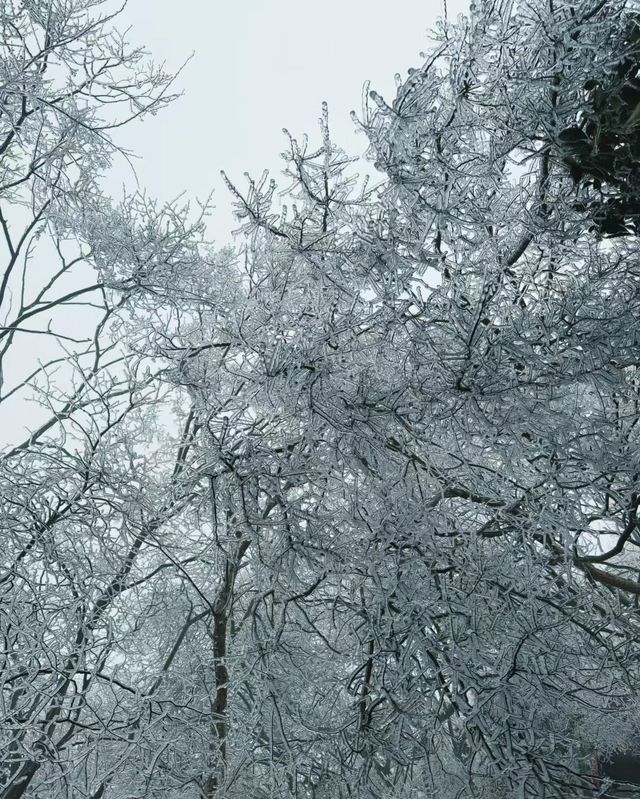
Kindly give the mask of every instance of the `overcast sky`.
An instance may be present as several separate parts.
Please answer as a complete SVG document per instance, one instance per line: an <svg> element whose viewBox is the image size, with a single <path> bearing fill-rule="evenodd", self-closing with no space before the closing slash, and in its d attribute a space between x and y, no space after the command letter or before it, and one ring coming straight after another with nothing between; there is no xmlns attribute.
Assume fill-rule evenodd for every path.
<svg viewBox="0 0 640 799"><path fill-rule="evenodd" d="M209 226L218 246L229 242L234 223L230 210L230 198L219 177L221 168L241 187L245 170L256 177L267 167L277 179L281 164L279 154L287 145L281 129L286 126L294 136L317 135L322 100L328 101L333 138L351 154L361 154L367 144L362 134L356 136L349 112L361 108L362 85L366 81L388 100L394 98L394 73L406 76L407 69L421 64L420 52L430 48L428 31L443 12L443 0L321 0L218 0L131 0L119 24L130 25L129 41L147 46L157 61L166 61L167 67L175 70L193 53L176 85L185 95L159 115L126 128L117 136L117 142L143 157L135 163L140 184L151 195L166 201L181 193L204 199L213 188L216 211ZM118 160L108 185L116 195L122 183L134 188L133 177L123 158ZM449 19L468 8L467 0L447 0Z"/></svg>

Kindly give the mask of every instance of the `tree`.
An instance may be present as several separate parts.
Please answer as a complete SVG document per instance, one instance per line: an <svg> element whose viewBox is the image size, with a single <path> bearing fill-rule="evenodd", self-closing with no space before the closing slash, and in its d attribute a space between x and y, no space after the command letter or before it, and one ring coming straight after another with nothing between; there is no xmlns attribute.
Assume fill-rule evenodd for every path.
<svg viewBox="0 0 640 799"><path fill-rule="evenodd" d="M640 211L638 204L638 127L640 95L639 69L640 65L639 34L640 29L637 14L629 14L624 27L613 42L617 58L614 68L598 78L591 78L584 83L587 102L577 125L572 125L558 133L561 151L574 179L583 188L583 200L575 205L578 210L591 212L597 230L605 236L625 236L631 228L637 233L638 215Z"/></svg>
<svg viewBox="0 0 640 799"><path fill-rule="evenodd" d="M150 352L123 346L122 339L136 307L186 261L198 257L201 221L189 226L186 211L157 208L142 197L127 198L119 208L99 192L98 180L118 151L110 136L117 127L161 108L170 100L171 77L146 64L142 50L131 49L111 26L115 14L102 13L94 0L0 3L0 221L4 262L0 285L0 407L3 441L0 468L2 535L0 568L0 791L3 797L104 796L121 759L143 745L145 715L159 679L171 667L176 631L165 631L173 642L158 653L156 672L145 670L144 644L164 600L153 589L152 578L167 567L160 530L169 518L177 527L189 490L180 479L193 428L158 442L155 428L166 399ZM36 409L23 416L29 401Z"/></svg>
<svg viewBox="0 0 640 799"><path fill-rule="evenodd" d="M106 314L118 322L63 362L83 376L55 405L53 419L8 452L1 478L12 547L6 565L3 663L5 797L299 797L555 797L593 794L592 753L625 750L638 731L638 447L637 241L634 223L636 13L621 0L483 0L455 24L441 24L434 50L400 87L391 105L373 91L360 119L381 181L372 188L354 174L354 163L332 142L325 108L318 150L289 136L285 201L279 209L267 175L242 192L229 182L244 235L239 247L213 254L185 210L157 208L143 199L106 210L98 193L74 191L71 215L58 203L46 219L55 241L74 242L100 276Z"/></svg>
<svg viewBox="0 0 640 799"><path fill-rule="evenodd" d="M637 595L638 366L636 237L593 223L593 205L605 182L614 192L623 158L616 155L605 176L583 161L584 176L567 171L566 131L588 132L594 112L593 86L633 67L615 43L628 42L635 18L622 3L477 3L469 19L442 27L436 48L421 68L411 73L390 106L375 93L362 121L383 183L362 196L349 175L349 162L331 143L325 122L322 148L314 153L292 140L288 161L295 181L281 214L273 205L274 187L264 179L235 194L247 241L239 305L202 311L179 347L182 381L194 395L204 437L199 444L220 464L213 485L227 470L241 482L247 574L237 612L253 618L253 641L234 655L252 663L230 675L227 736L243 715L242 696L249 693L256 734L252 771L223 781L225 794L371 795L532 796L591 795L590 762L594 750L623 747L637 729Z"/></svg>

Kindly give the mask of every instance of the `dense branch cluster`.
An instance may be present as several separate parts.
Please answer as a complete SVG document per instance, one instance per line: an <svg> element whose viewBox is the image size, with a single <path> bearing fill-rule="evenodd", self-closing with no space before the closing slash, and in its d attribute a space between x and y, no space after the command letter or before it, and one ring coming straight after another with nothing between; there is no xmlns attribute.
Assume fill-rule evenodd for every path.
<svg viewBox="0 0 640 799"><path fill-rule="evenodd" d="M135 197L116 207L99 192L97 177L111 157L111 114L123 103L128 118L153 111L167 100L170 78L144 67L92 1L0 2L3 39L0 105L0 216L6 265L0 298L0 358L6 358L0 412L35 396L40 414L24 439L11 431L0 459L0 796L4 799L268 799L470 799L593 796L593 757L631 749L640 731L638 639L640 462L640 268L638 264L638 12L622 0L482 0L455 23L441 23L434 47L388 102L372 91L359 118L379 180L372 188L332 139L324 107L318 148L288 135L284 202L266 175L242 190L228 181L241 227L237 245L216 253L205 241L205 215ZM26 341L45 347L30 366Z"/></svg>
<svg viewBox="0 0 640 799"><path fill-rule="evenodd" d="M583 200L576 204L577 210L589 212L594 220L594 227L601 235L614 237L627 235L631 229L637 234L640 205L638 165L640 155L639 142L640 108L640 23L637 14L629 14L626 27L612 43L618 58L617 63L600 78L589 78L584 85L586 103L579 115L579 122L560 131L558 138L560 150L575 182L582 187Z"/></svg>

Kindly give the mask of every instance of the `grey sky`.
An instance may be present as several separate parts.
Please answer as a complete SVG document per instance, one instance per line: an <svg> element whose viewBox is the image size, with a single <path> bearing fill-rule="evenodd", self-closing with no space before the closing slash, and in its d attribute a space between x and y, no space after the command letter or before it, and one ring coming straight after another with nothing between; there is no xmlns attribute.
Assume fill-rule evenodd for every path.
<svg viewBox="0 0 640 799"><path fill-rule="evenodd" d="M218 246L229 242L234 223L230 210L230 198L218 174L222 168L236 184L243 186L243 171L258 176L268 167L277 179L281 165L279 154L287 145L281 129L286 126L294 136L317 135L322 100L329 102L330 123L335 141L352 154L361 154L367 144L363 135L356 135L348 112L360 109L363 82L370 79L372 88L390 100L395 93L394 74L406 75L407 68L421 64L420 52L430 47L428 31L443 12L443 0L323 0L313 3L303 0L221 0L131 0L120 23L131 24L130 42L147 46L157 61L165 60L168 68L175 69L193 52L177 84L185 96L159 115L122 130L117 142L143 157L135 163L140 185L151 195L167 201L184 191L188 197L204 198L214 188L216 211L209 226ZM124 159L119 159L109 184L116 193L123 182L131 189L135 183ZM468 8L466 0L447 0L449 19Z"/></svg>

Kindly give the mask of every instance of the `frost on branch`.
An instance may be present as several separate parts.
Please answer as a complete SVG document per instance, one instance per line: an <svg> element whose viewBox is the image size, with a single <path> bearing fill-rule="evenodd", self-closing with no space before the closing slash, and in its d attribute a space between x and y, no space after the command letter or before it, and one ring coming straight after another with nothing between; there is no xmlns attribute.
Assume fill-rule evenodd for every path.
<svg viewBox="0 0 640 799"><path fill-rule="evenodd" d="M460 799L592 797L592 760L634 747L639 731L638 680L639 339L638 248L635 219L636 17L621 0L487 2L440 30L434 47L389 100L372 94L360 121L378 177L372 188L354 174L354 162L334 143L323 107L317 147L286 132L286 182L280 189L266 176L230 187L242 226L236 247L214 255L203 240L202 224L141 198L103 214L93 195L80 202L81 214L55 219L87 247L100 276L105 315L118 323L73 356L74 390L64 395L50 365L46 396L56 398L49 423L6 453L0 484L9 543L0 583L8 608L4 623L2 766L9 799L78 796L209 799L228 797Z"/></svg>

